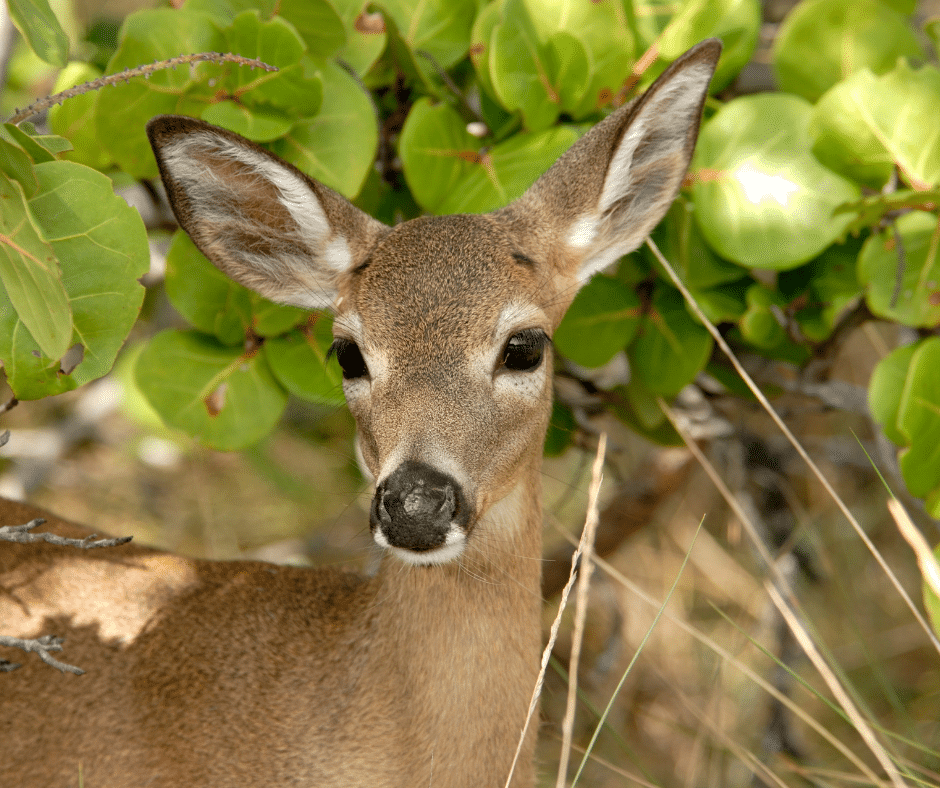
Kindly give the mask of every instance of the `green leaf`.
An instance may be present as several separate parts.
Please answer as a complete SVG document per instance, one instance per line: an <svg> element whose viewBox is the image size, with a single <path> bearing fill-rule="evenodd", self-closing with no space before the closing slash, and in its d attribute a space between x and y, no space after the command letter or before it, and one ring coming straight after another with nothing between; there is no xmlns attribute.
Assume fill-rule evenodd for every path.
<svg viewBox="0 0 940 788"><path fill-rule="evenodd" d="M65 391L106 374L137 317L145 291L137 280L149 268L149 252L146 235L139 213L113 192L110 179L86 167L68 162L48 162L35 167L40 189L29 203L30 210L60 262L63 286L73 315L68 330L70 343L79 343L83 350L82 362L67 374L60 369L60 356L45 355L13 311L0 306L0 353L11 387L20 399L33 399Z"/></svg>
<svg viewBox="0 0 940 788"><path fill-rule="evenodd" d="M931 586L925 580L923 584L923 595L925 607L927 611L932 625L935 632L940 636L940 597L933 591ZM935 559L940 563L940 546L938 546L933 553ZM930 516L936 517L937 513L933 511Z"/></svg>
<svg viewBox="0 0 940 788"><path fill-rule="evenodd" d="M596 111L599 106L607 103L631 74L635 52L633 31L630 22L629 3L619 0L526 0L525 4L540 43L547 47L546 73L549 83L560 98L562 109L578 119Z"/></svg>
<svg viewBox="0 0 940 788"><path fill-rule="evenodd" d="M428 98L421 98L412 106L401 132L399 147L405 177L416 201L428 211L441 212L440 207L457 188L459 182L470 174L478 155L479 140L467 132L463 120L453 108L445 104L434 105Z"/></svg>
<svg viewBox="0 0 940 788"><path fill-rule="evenodd" d="M232 69L244 68L230 64L223 67L209 62L155 72L149 79L137 78L99 92L95 108L95 124L98 138L122 170L136 178L157 178L158 172L145 131L145 125L154 115L174 113L198 117L213 98L216 89L208 84L208 75L216 77ZM222 51L226 46L225 39L208 16L164 8L135 12L126 18L121 29L119 46L108 65L107 72L113 73L148 62L166 59L188 52Z"/></svg>
<svg viewBox="0 0 940 788"><path fill-rule="evenodd" d="M635 339L627 351L632 370L647 389L655 394L675 395L704 368L711 352L712 340L706 329L691 318L679 293L670 287L659 286L654 293L652 308L643 321Z"/></svg>
<svg viewBox="0 0 940 788"><path fill-rule="evenodd" d="M869 383L868 397L869 407L873 418L882 428L886 436L898 446L906 446L910 442L898 425L898 418L900 403L911 362L918 345L913 344L893 350L879 362L872 373Z"/></svg>
<svg viewBox="0 0 940 788"><path fill-rule="evenodd" d="M55 151L50 150L42 144L42 138L37 136L31 124L25 123L18 125L8 123L3 125L4 136L9 138L13 143L19 145L32 159L37 164L56 160ZM64 149L68 149L67 142Z"/></svg>
<svg viewBox="0 0 940 788"><path fill-rule="evenodd" d="M378 133L374 111L370 100L356 81L338 65L326 61L320 72L323 88L323 102L315 118L298 122L287 136L272 144L272 150L305 172L349 198L358 194L375 159L378 140Z"/></svg>
<svg viewBox="0 0 940 788"><path fill-rule="evenodd" d="M273 109L252 108L233 101L224 101L209 106L201 115L201 119L213 124L229 129L249 139L259 142L268 142L286 135L294 124L295 119Z"/></svg>
<svg viewBox="0 0 940 788"><path fill-rule="evenodd" d="M0 278L5 294L3 310L12 309L46 356L59 360L68 349L72 336L72 316L56 256L50 244L42 237L39 224L31 214L19 183L1 175L0 180L0 198L4 210L0 216ZM10 361L4 358L4 366Z"/></svg>
<svg viewBox="0 0 940 788"><path fill-rule="evenodd" d="M342 375L335 360L327 362L326 355L332 340L332 321L327 313L321 313L302 331L295 331L265 342L264 351L274 375L289 392L305 400L329 406L341 405L345 402L342 386Z"/></svg>
<svg viewBox="0 0 940 788"><path fill-rule="evenodd" d="M316 57L330 57L346 44L347 38L342 19L330 3L325 0L279 0L277 7L280 15L294 26L303 39L310 54Z"/></svg>
<svg viewBox="0 0 940 788"><path fill-rule="evenodd" d="M541 130L550 126L557 120L560 109L560 95L552 83L551 55L548 46L540 41L524 0L505 0L503 4L503 18L493 29L490 40L490 54L489 75L495 93L501 104L510 112L519 111L528 130Z"/></svg>
<svg viewBox="0 0 940 788"><path fill-rule="evenodd" d="M68 39L59 22L49 5L48 0L9 0L8 7L11 19L33 52L43 61L59 68L66 66L69 44Z"/></svg>
<svg viewBox="0 0 940 788"><path fill-rule="evenodd" d="M693 161L697 176L693 189L696 220L705 239L721 256L748 267L782 270L796 266L817 255L840 235L852 217L832 214L840 204L859 199L858 187L822 166L810 152L811 140L808 130L812 106L797 96L782 94L760 94L739 98L725 105L702 129Z"/></svg>
<svg viewBox="0 0 940 788"><path fill-rule="evenodd" d="M894 231L889 229L870 237L863 246L858 263L858 279L867 289L867 303L874 314L914 327L932 327L940 324L940 233L937 215L919 211L900 216L894 225L900 234L903 252L900 256Z"/></svg>
<svg viewBox="0 0 940 788"><path fill-rule="evenodd" d="M819 101L814 110L811 131L816 140L813 150L823 163L835 170L879 189L888 181L896 164L908 182L920 189L940 184L940 129L936 121L940 104L940 69L930 64L914 71L906 62L900 61L895 69L879 77L866 68L832 87Z"/></svg>
<svg viewBox="0 0 940 788"><path fill-rule="evenodd" d="M333 0L333 5L340 17L346 33L346 43L336 54L336 58L350 65L360 77L364 76L372 67L384 51L387 40L384 24L379 14L367 14L362 0Z"/></svg>
<svg viewBox="0 0 940 788"><path fill-rule="evenodd" d="M175 234L167 255L167 266L165 284L167 295L173 305L188 322L204 333L211 334L223 345L240 347L244 344L246 327L251 324L251 300L249 291L223 274L199 251L185 232L180 230Z"/></svg>
<svg viewBox="0 0 940 788"><path fill-rule="evenodd" d="M722 40L723 48L721 57L710 87L711 92L716 92L727 86L751 59L756 48L761 22L761 5L759 0L684 0L659 36L649 40L648 45L656 44L660 58L667 62L672 62L694 45L707 38L717 37ZM653 74L657 76L661 69L654 69ZM666 8L675 8L675 3L670 3ZM641 10L637 7L637 17L641 16Z"/></svg>
<svg viewBox="0 0 940 788"><path fill-rule="evenodd" d="M97 101L98 91L77 96L49 109L49 124L54 133L66 138L72 143L73 151L65 155L68 160L101 170L107 169L111 162L107 149L97 138L94 119L95 103ZM58 75L53 91L59 92L79 84L93 80L101 76L102 71L89 63L72 62Z"/></svg>
<svg viewBox="0 0 940 788"><path fill-rule="evenodd" d="M455 110L444 104L434 105L425 97L414 104L402 130L399 145L405 176L416 200L426 210L437 213L473 213L493 210L520 196L577 138L577 132L567 127L559 127L535 134L520 133L482 153L479 140L468 133L462 120Z"/></svg>
<svg viewBox="0 0 940 788"><path fill-rule="evenodd" d="M208 446L223 450L236 450L257 442L273 429L286 405L287 394L272 374L263 353L246 355L239 349L223 347L206 335L196 332L165 331L155 337L139 356L135 369L135 376L138 384L150 403L168 425L183 430Z"/></svg>
<svg viewBox="0 0 940 788"><path fill-rule="evenodd" d="M0 126L0 171L19 184L27 198L35 194L38 188L38 183L33 166L33 161L21 146L10 140L4 138L3 130Z"/></svg>
<svg viewBox="0 0 940 788"><path fill-rule="evenodd" d="M814 101L837 82L866 67L877 74L891 70L901 57L921 58L923 54L914 30L906 17L880 0L808 0L797 5L785 20L775 41L773 53L774 65L780 88Z"/></svg>
<svg viewBox="0 0 940 788"><path fill-rule="evenodd" d="M458 189L447 196L439 208L440 213L474 213L490 211L503 206L522 195L578 138L578 132L571 127L559 126L542 132L532 133L519 133L505 141L496 145L479 157L460 182Z"/></svg>
<svg viewBox="0 0 940 788"><path fill-rule="evenodd" d="M440 67L447 69L454 65L466 55L470 44L470 32L477 9L476 0L384 0L369 5L378 8L391 18L411 52L426 52Z"/></svg>
<svg viewBox="0 0 940 788"><path fill-rule="evenodd" d="M663 254L686 285L694 292L739 280L746 273L741 267L717 257L705 242L694 219L695 209L694 203L680 195L654 232L653 237ZM654 255L649 254L654 266L666 277Z"/></svg>
<svg viewBox="0 0 940 788"><path fill-rule="evenodd" d="M774 311L773 307L782 308L785 304L785 299L778 293L759 283L755 283L748 288L746 295L747 310L740 320L739 327L744 338L753 345L762 349L773 349L787 339L786 331Z"/></svg>
<svg viewBox="0 0 940 788"><path fill-rule="evenodd" d="M936 496L940 480L940 375L936 374L940 366L940 338L932 337L919 343L912 356L898 411L897 425L908 438L910 447L900 453L899 464L906 483L911 493L918 497Z"/></svg>
<svg viewBox="0 0 940 788"><path fill-rule="evenodd" d="M250 10L259 13L263 19L270 19L276 12L279 5L279 0L186 0L184 11L190 14L204 14L212 18L218 26L223 27L230 24L232 20L242 12Z"/></svg>
<svg viewBox="0 0 940 788"><path fill-rule="evenodd" d="M149 270L150 256L146 233L139 212L114 193L110 179L92 169L70 162L52 162L36 166L42 190L30 203L30 208L60 261L64 285L71 303L74 327L73 341L81 343L84 349L83 360L71 374L79 386L96 379L108 372L139 314L145 292L138 280Z"/></svg>
<svg viewBox="0 0 940 788"><path fill-rule="evenodd" d="M574 362L585 367L599 367L609 362L617 352L623 351L635 334L640 321L640 301L634 289L609 276L597 275L580 290L555 333L553 339L555 346L561 353Z"/></svg>
<svg viewBox="0 0 940 788"><path fill-rule="evenodd" d="M612 413L621 421L640 435L659 445L682 445L682 439L665 417L657 401L658 394L651 391L634 376L627 386L617 386L612 393L619 395L611 405Z"/></svg>
<svg viewBox="0 0 940 788"><path fill-rule="evenodd" d="M573 414L569 407L556 399L553 403L552 412L543 447L543 455L550 457L560 456L572 442L572 436L578 427Z"/></svg>

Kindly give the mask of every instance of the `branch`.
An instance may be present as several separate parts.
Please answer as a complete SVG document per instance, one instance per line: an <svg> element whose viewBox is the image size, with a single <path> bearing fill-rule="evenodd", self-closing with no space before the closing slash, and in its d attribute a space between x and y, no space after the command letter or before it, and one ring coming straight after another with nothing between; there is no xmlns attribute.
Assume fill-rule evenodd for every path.
<svg viewBox="0 0 940 788"><path fill-rule="evenodd" d="M62 638L52 635L47 635L34 639L22 639L10 636L0 635L0 646L4 646L22 649L23 651L36 653L43 662L64 672L70 672L76 675L84 675L84 670L60 661L51 656L50 652L57 652L62 650ZM0 672L8 672L18 669L22 665L0 659Z"/></svg>
<svg viewBox="0 0 940 788"><path fill-rule="evenodd" d="M210 61L218 63L229 62L274 72L280 70L260 60L246 58L237 54L208 52L183 55L146 65L127 69L117 74L107 75L71 88L56 94L38 100L24 109L16 111L9 122L17 124L67 99L109 86L128 81L135 77L148 77L157 71L178 66Z"/></svg>
<svg viewBox="0 0 940 788"><path fill-rule="evenodd" d="M33 529L45 523L45 519L37 518L23 525L0 526L0 540L23 544L45 541L55 545L74 547L84 549L90 549L117 546L131 541L133 537L129 536L115 538L97 539L97 534L91 534L81 539L67 538L48 532L28 533Z"/></svg>

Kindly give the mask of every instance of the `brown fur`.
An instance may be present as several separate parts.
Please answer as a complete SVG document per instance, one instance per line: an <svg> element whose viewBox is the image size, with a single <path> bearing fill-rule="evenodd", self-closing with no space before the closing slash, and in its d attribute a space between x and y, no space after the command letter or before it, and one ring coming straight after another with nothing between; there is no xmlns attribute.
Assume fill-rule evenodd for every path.
<svg viewBox="0 0 940 788"><path fill-rule="evenodd" d="M50 633L66 637L63 659L88 671L83 677L59 673L31 656L3 648L0 656L25 665L0 677L0 786L113 788L151 786L495 788L505 783L537 675L540 649L541 447L551 407L550 358L522 372L501 366L509 339L518 332L552 333L578 288L592 273L641 242L674 198L692 152L705 91L721 47L710 41L681 58L642 99L612 115L577 144L515 204L487 216L421 218L390 230L247 140L192 119L165 117L148 128L179 222L214 263L232 277L279 301L311 306L333 305L335 334L360 348L369 371L345 382L364 470L382 484L408 463L421 463L452 480L467 520L448 514L448 536L463 539L461 552L430 566L423 551L397 545L373 577L245 562L215 563L178 557L134 545L90 552L52 546L0 544L0 633L28 638ZM534 786L535 725L526 738L512 785ZM24 505L0 501L0 525L23 524L41 513ZM48 530L73 537L86 531L49 516Z"/></svg>

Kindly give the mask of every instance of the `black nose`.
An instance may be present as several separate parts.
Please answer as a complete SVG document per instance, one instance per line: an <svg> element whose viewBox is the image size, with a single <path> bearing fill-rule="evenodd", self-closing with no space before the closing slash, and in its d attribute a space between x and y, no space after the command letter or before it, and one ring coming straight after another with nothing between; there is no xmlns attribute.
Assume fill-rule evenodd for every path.
<svg viewBox="0 0 940 788"><path fill-rule="evenodd" d="M420 462L406 461L376 488L371 510L372 529L379 528L391 546L418 551L426 551L443 545L452 526L465 527L470 515L460 485L450 476Z"/></svg>

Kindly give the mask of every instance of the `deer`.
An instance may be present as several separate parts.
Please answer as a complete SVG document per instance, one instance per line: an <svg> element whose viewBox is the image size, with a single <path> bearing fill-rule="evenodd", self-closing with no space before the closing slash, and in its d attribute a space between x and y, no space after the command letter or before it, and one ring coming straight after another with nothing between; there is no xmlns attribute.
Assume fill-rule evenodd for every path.
<svg viewBox="0 0 940 788"><path fill-rule="evenodd" d="M422 216L389 228L258 145L199 120L178 116L155 117L147 130L173 212L199 249L229 277L276 302L334 313L333 354L342 371L344 396L356 422L356 455L373 488L368 527L383 556L371 577L336 568L299 568L248 561L215 562L182 557L131 543L89 553L46 544L0 545L0 633L29 638L52 632L64 638L66 653L86 674L58 673L35 659L0 677L0 786L118 788L131 786L449 788L535 785L536 726L529 726L511 782L507 783L540 666L541 458L553 398L551 336L581 285L641 244L675 200L689 166L721 42L708 39L679 58L640 96L612 113L581 138L517 200L486 215ZM25 504L2 501L0 524L21 524L42 516L57 534L80 539L89 531Z"/></svg>

